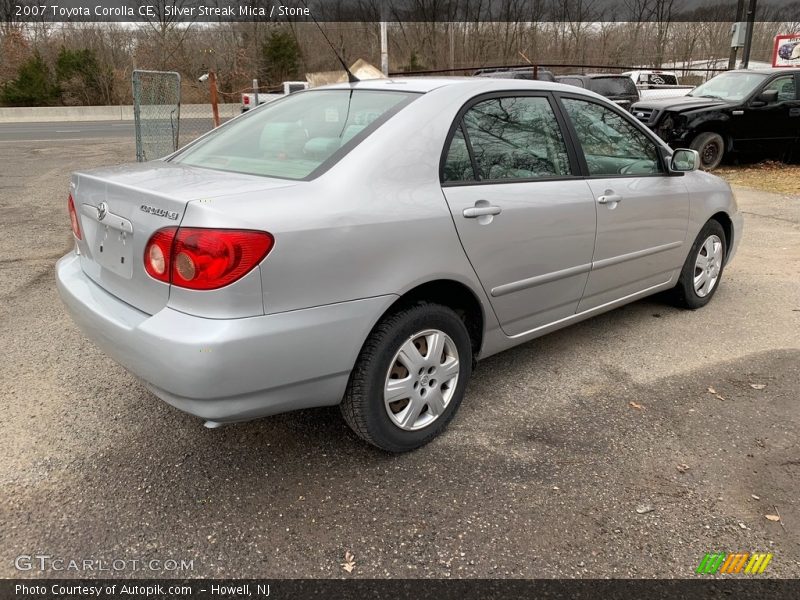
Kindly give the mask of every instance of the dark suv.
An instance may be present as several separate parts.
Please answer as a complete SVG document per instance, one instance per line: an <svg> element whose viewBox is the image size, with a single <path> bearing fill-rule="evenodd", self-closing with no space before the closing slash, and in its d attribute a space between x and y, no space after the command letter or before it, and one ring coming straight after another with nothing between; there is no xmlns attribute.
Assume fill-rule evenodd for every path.
<svg viewBox="0 0 800 600"><path fill-rule="evenodd" d="M800 157L797 146L800 141L800 68L776 68L774 69L738 70L722 73L694 89L686 96L641 101L633 106L632 113L674 148L689 147L700 152L702 168L708 170L716 168L728 153L735 152L787 159Z"/></svg>
<svg viewBox="0 0 800 600"><path fill-rule="evenodd" d="M590 90L608 98L622 107L629 110L633 104L639 100L639 93L632 79L628 75L606 74L591 74L587 75L562 75L555 78L557 82Z"/></svg>

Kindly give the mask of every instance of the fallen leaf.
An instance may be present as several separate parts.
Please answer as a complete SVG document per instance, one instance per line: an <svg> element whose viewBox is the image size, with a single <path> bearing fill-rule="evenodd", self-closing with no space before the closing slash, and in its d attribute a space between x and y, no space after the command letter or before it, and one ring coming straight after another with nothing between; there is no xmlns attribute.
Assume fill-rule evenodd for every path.
<svg viewBox="0 0 800 600"><path fill-rule="evenodd" d="M765 515L766 519L767 519L774 522L778 522L781 520L779 515L777 515L767 514L769 515Z"/></svg>
<svg viewBox="0 0 800 600"><path fill-rule="evenodd" d="M655 507L651 505L640 505L635 509L638 514L644 514L649 513L655 511Z"/></svg>
<svg viewBox="0 0 800 600"><path fill-rule="evenodd" d="M629 401L630 406L634 408L634 409L641 410L644 408L643 406L635 402L631 401L630 403Z"/></svg>
<svg viewBox="0 0 800 600"><path fill-rule="evenodd" d="M681 473L683 473L690 469L689 465L683 463L678 465L677 464L676 469Z"/></svg>
<svg viewBox="0 0 800 600"><path fill-rule="evenodd" d="M352 573L355 567L354 556L350 551L346 551L345 556L345 562L341 564L342 568L348 573Z"/></svg>
<svg viewBox="0 0 800 600"><path fill-rule="evenodd" d="M739 525L741 529L748 529L748 528L744 523L740 522Z"/></svg>
<svg viewBox="0 0 800 600"><path fill-rule="evenodd" d="M716 389L710 386L708 388L708 393L715 394L716 394Z"/></svg>
<svg viewBox="0 0 800 600"><path fill-rule="evenodd" d="M760 500L760 497L758 495L752 494L751 497L755 500Z"/></svg>
<svg viewBox="0 0 800 600"><path fill-rule="evenodd" d="M718 394L715 397L719 400L724 401L725 399L724 397Z"/></svg>
<svg viewBox="0 0 800 600"><path fill-rule="evenodd" d="M751 383L750 386L752 388L757 390L761 390L765 388L766 386L766 384L755 383Z"/></svg>

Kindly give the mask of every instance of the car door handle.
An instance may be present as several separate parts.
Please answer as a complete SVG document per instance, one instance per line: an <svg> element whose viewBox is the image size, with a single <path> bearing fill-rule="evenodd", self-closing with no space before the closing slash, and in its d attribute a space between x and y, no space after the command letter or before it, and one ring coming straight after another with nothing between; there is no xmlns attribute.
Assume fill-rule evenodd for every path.
<svg viewBox="0 0 800 600"><path fill-rule="evenodd" d="M482 205L480 206L476 206L464 209L462 214L466 218L477 218L483 216L492 216L500 214L502 210L499 206L487 205Z"/></svg>
<svg viewBox="0 0 800 600"><path fill-rule="evenodd" d="M597 202L600 204L608 204L621 202L624 198L622 196L612 193L607 193L602 195L597 198Z"/></svg>

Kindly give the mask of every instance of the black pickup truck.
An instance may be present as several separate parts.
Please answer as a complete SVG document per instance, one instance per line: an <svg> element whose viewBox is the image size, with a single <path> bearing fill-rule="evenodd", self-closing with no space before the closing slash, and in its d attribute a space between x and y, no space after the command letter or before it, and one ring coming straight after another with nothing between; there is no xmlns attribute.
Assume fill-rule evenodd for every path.
<svg viewBox="0 0 800 600"><path fill-rule="evenodd" d="M685 96L641 101L633 105L631 112L674 148L689 147L700 152L702 169L711 170L719 166L724 156L732 152L785 159L800 158L800 68L775 68L773 69L737 70L725 72L700 85Z"/></svg>

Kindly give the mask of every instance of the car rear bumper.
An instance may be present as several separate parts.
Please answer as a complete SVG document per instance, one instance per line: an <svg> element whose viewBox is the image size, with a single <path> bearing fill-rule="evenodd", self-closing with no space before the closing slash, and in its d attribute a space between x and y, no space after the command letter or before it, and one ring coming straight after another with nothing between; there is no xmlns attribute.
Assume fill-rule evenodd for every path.
<svg viewBox="0 0 800 600"><path fill-rule="evenodd" d="M59 294L81 330L112 358L145 382L153 393L179 409L204 419L221 422L245 420L302 408L338 404L344 393L348 377L363 343L374 323L397 297L389 295L263 316L235 319L209 319L194 316L166 307L152 316L142 312L103 290L82 272L77 254L71 252L56 263L56 277Z"/></svg>

